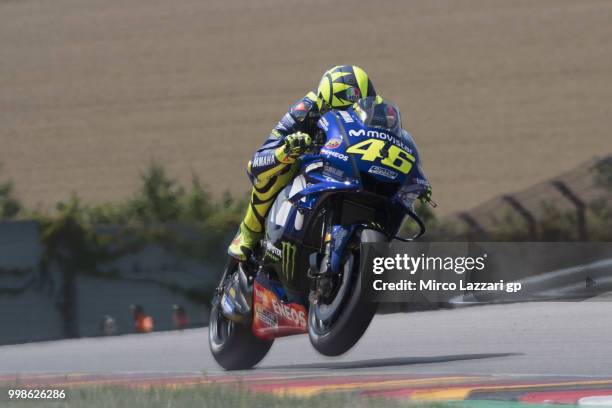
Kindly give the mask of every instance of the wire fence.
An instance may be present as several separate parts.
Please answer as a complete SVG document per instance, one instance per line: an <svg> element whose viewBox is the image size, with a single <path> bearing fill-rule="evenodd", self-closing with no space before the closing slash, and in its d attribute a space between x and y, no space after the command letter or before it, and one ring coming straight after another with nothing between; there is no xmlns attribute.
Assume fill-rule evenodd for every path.
<svg viewBox="0 0 612 408"><path fill-rule="evenodd" d="M612 155L605 157L596 157L567 172L549 180L512 194L505 194L490 200L468 211L456 213L443 221L459 227L473 239L489 240L488 239L520 237L532 240L545 240L551 237L549 233L551 229L564 230L564 235L555 238L573 239L583 241L600 239L610 235L609 221L612 221Z"/></svg>

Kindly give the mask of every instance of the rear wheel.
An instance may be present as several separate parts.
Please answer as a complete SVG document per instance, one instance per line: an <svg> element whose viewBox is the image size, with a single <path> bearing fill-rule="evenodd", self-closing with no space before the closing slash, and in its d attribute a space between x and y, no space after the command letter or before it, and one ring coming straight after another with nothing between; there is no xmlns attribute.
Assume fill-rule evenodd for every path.
<svg viewBox="0 0 612 408"><path fill-rule="evenodd" d="M347 256L343 266L343 275L333 298L326 301L319 300L316 304L311 303L309 309L309 338L314 348L323 355L332 356L340 355L352 348L363 335L370 323L377 309L377 303L362 301L362 287L359 264L359 250ZM376 239L384 239L381 233ZM376 232L368 231L370 235Z"/></svg>
<svg viewBox="0 0 612 408"><path fill-rule="evenodd" d="M255 336L252 331L250 326L232 321L225 318L221 311L220 302L221 295L218 292L213 299L210 315L208 332L209 334L209 345L212 355L220 366L228 370L250 369L261 361L265 356L273 344L273 340L269 341L263 340ZM220 286L235 272L238 265L236 261L230 260L221 281Z"/></svg>

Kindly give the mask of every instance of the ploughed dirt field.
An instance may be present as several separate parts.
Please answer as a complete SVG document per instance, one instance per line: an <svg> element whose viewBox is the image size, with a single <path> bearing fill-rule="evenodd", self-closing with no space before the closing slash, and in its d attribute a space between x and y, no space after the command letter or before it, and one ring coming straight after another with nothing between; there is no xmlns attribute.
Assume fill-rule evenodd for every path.
<svg viewBox="0 0 612 408"><path fill-rule="evenodd" d="M49 207L75 191L88 202L107 201L129 196L139 183L139 176L151 161L163 162L171 174L187 183L194 172L215 192L247 193L246 162L290 104L316 85L324 69L337 64L358 64L367 70L380 94L398 103L404 114L404 126L415 135L442 214L470 207L494 195L519 189L553 176L596 155L612 152L612 2L608 0L436 1L343 1L245 0L219 1L183 0L0 0L0 161L4 166L4 175L14 179L19 197L29 206Z"/></svg>

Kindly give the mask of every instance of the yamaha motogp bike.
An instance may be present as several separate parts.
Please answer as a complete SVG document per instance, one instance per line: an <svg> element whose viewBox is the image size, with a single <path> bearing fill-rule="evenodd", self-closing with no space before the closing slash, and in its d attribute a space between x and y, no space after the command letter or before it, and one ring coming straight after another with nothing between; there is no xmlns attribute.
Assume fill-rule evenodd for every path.
<svg viewBox="0 0 612 408"><path fill-rule="evenodd" d="M278 195L266 219L266 234L248 261L242 263L230 258L213 298L209 323L209 345L215 360L226 369L248 369L260 362L268 352L276 337L307 333L314 348L323 355L336 356L348 351L363 335L375 313L378 304L364 300L360 273L361 244L387 242L397 238L398 230L407 215L421 227L413 239L426 232L423 223L413 211L413 202L428 189L429 184L421 168L417 149L410 135L401 128L399 110L392 104L373 98L364 98L347 111L328 111L318 122L319 133L315 137L316 151L302 156L299 174Z"/></svg>

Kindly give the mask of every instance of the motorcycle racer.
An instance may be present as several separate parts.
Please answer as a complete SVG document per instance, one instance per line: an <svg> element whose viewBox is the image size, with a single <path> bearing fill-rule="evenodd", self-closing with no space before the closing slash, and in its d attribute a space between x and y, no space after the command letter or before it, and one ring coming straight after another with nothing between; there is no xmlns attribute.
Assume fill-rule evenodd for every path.
<svg viewBox="0 0 612 408"><path fill-rule="evenodd" d="M294 177L299 167L298 159L312 144L313 137L317 130L317 123L322 114L331 109L342 110L349 108L360 98L376 96L376 92L366 72L357 66L349 65L340 65L330 69L323 74L316 92L310 92L303 98L294 104L273 129L265 142L254 154L247 166L247 171L253 187L248 208L237 233L228 249L228 254L240 261L245 261L264 233L265 218L277 195Z"/></svg>
<svg viewBox="0 0 612 408"><path fill-rule="evenodd" d="M362 243L390 243L396 240L413 240L425 233L425 224L415 211L414 204L417 199L428 201L431 192L414 139L403 127L399 107L379 96L362 97L346 108L331 110L321 115L322 109L308 111L304 118L315 111L316 127L305 133L304 120L296 132L271 138L254 157L249 166L254 188L250 209L252 217L261 216L260 231L271 228L261 251L253 245L254 250L243 262L230 255L212 300L208 332L210 349L216 361L227 370L252 368L267 354L276 338L306 332L314 348L323 355L336 356L345 353L361 338L375 314L377 303L366 300L361 278L368 268L360 268ZM419 230L408 239L399 237L400 228L406 219L414 221ZM275 181L279 183L291 185L278 192L273 190ZM262 177L269 181L260 188L256 183ZM268 205L262 195L267 193L272 205ZM248 215L241 227L248 227ZM295 120L290 111L288 119Z"/></svg>

